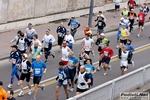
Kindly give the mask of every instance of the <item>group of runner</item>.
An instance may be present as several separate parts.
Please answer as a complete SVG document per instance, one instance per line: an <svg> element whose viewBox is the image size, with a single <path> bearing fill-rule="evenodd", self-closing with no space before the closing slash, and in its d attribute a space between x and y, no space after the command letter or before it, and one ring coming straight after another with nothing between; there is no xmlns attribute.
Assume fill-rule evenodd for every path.
<svg viewBox="0 0 150 100"><path fill-rule="evenodd" d="M96 19L97 24L94 26L97 27L97 39L95 43L92 37L92 32L87 24L84 30L85 38L82 39L81 46L82 47L81 51L78 55L78 57L75 56L73 46L76 42L74 37L76 33L78 28L80 27L80 23L76 20L74 16L72 16L68 24L72 28L68 31L64 26L62 21L56 31L58 38L58 44L60 47L59 53L61 52L62 54L60 62L58 64L59 66L58 71L58 75L56 78L57 82L56 91L56 100L60 99L59 98L59 90L61 86L63 86L66 94L66 99L70 98L69 95L68 89L70 92L74 91L75 85L77 85L76 94L77 95L86 91L90 89L93 84L93 75L96 71L100 71L102 67L104 70L103 76L108 75L108 70L111 70L110 62L111 58L114 54L114 52L109 46L110 41L106 37L104 33L104 29L106 26L106 19L100 10L99 14ZM34 92L34 97L30 100L36 100L36 96L39 88L41 88L43 91L45 87L43 83L43 85L39 85L43 74L47 71L46 67L46 63L48 63L48 57L51 56L55 59L55 54L52 50L52 46L55 41L55 37L51 34L50 29L47 29L45 34L41 42L38 38L38 35L30 22L27 29L26 27L25 33L19 30L14 38L11 42L16 42L16 44L11 46L12 50L10 54L10 60L9 60L12 64L12 69L10 83L7 88L12 88L15 75L18 80L18 84L20 87L20 92L18 95L19 97L24 95L23 88L23 82L26 78L26 83L29 89L28 95L31 95L33 91L31 88L30 80L33 76ZM129 0L128 5L129 11L128 11L126 6L121 14L122 16L119 23L119 27L117 37L117 44L116 48L118 48L118 56L120 60L121 75L124 75L124 71L127 71L128 67L128 64L132 64L134 67L134 61L131 61L134 49L132 45L132 40L129 38L132 31L135 17L139 23L139 32L137 37L140 37L141 32L144 28L145 18L150 9L144 4L140 7L140 11L138 15L134 12L134 5L136 4L134 0ZM93 49L96 44L98 49L99 55L99 66L96 70L89 55L95 56L95 53ZM115 19L120 7L120 0L116 0L116 4L115 6L116 12ZM44 63L41 59L41 57L44 53L45 59ZM28 57L30 54L32 57L32 61L29 60ZM18 70L20 71L21 75L18 74Z"/></svg>

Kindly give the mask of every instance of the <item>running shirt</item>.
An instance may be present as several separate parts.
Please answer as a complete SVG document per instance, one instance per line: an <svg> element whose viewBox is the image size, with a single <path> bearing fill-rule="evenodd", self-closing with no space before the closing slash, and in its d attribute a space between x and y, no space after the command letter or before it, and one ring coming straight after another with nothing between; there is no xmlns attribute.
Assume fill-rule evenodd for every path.
<svg viewBox="0 0 150 100"><path fill-rule="evenodd" d="M136 4L137 3L133 0L129 0L128 3L128 5L130 9L134 9L134 7Z"/></svg>
<svg viewBox="0 0 150 100"><path fill-rule="evenodd" d="M77 20L71 20L70 24L71 26L71 28L72 30L78 27L79 23Z"/></svg>
<svg viewBox="0 0 150 100"><path fill-rule="evenodd" d="M87 54L85 53L82 54L81 52L79 55L79 61L80 65L84 65L86 61L83 61L83 59L88 59L86 58Z"/></svg>
<svg viewBox="0 0 150 100"><path fill-rule="evenodd" d="M84 89L82 90L87 89L89 88L89 86L86 81L91 78L89 76L86 72L82 73L80 71L78 76L77 80L78 78L77 87L80 89ZM81 83L84 83L86 85L81 85Z"/></svg>
<svg viewBox="0 0 150 100"><path fill-rule="evenodd" d="M92 33L92 31L90 29L88 30L85 29L84 31L84 35L91 35Z"/></svg>
<svg viewBox="0 0 150 100"><path fill-rule="evenodd" d="M115 5L119 6L121 1L119 0L114 0L115 4Z"/></svg>
<svg viewBox="0 0 150 100"><path fill-rule="evenodd" d="M122 27L121 32L120 39L123 40L129 39L128 38L128 36L126 36L130 34L128 30L127 29L123 29Z"/></svg>
<svg viewBox="0 0 150 100"><path fill-rule="evenodd" d="M87 74L91 74L95 69L95 68L92 64L90 65L86 64L84 65L85 69L85 70Z"/></svg>
<svg viewBox="0 0 150 100"><path fill-rule="evenodd" d="M66 41L69 43L74 44L75 43L74 40L73 36L70 34L68 35L66 35L64 39Z"/></svg>
<svg viewBox="0 0 150 100"><path fill-rule="evenodd" d="M128 16L129 11L127 10L123 10L122 13L123 16Z"/></svg>
<svg viewBox="0 0 150 100"><path fill-rule="evenodd" d="M32 67L34 76L42 76L43 74L43 67L45 70L46 66L45 63L41 61L40 62L34 61L32 64L31 69Z"/></svg>
<svg viewBox="0 0 150 100"><path fill-rule="evenodd" d="M128 62L127 58L128 60L129 51L123 52L122 50L121 57L120 66L122 67L123 66L127 66Z"/></svg>
<svg viewBox="0 0 150 100"><path fill-rule="evenodd" d="M128 18L124 19L124 21L125 25L126 23L126 27L127 29L130 24L130 22Z"/></svg>
<svg viewBox="0 0 150 100"><path fill-rule="evenodd" d="M71 66L69 65L76 64L78 63L78 60L76 56L75 55L72 59L69 55L68 58L68 68L71 69L75 68L75 66Z"/></svg>
<svg viewBox="0 0 150 100"><path fill-rule="evenodd" d="M143 12L138 14L138 18L139 22L144 23L145 19L145 14Z"/></svg>
<svg viewBox="0 0 150 100"><path fill-rule="evenodd" d="M25 35L27 38L28 39L30 40L33 39L34 34L37 34L35 30L36 29L31 28L33 29L26 28Z"/></svg>
<svg viewBox="0 0 150 100"><path fill-rule="evenodd" d="M104 55L104 58L111 58L112 57L114 53L112 49L108 47L107 48L103 48L101 52L99 53L102 54Z"/></svg>
<svg viewBox="0 0 150 100"><path fill-rule="evenodd" d="M130 13L129 11L128 16L130 20L133 19L135 18L133 17L137 17L136 13Z"/></svg>
<svg viewBox="0 0 150 100"><path fill-rule="evenodd" d="M64 27L58 26L57 30L56 31L59 37L64 37L66 34L66 28Z"/></svg>
<svg viewBox="0 0 150 100"><path fill-rule="evenodd" d="M68 52L69 48L67 45L66 47L62 47L62 56L61 60L66 61L68 61L69 50Z"/></svg>
<svg viewBox="0 0 150 100"><path fill-rule="evenodd" d="M10 58L9 58L12 62L13 65L15 65L19 63L21 63L21 55L18 51L12 52L14 51L11 51L10 56Z"/></svg>
<svg viewBox="0 0 150 100"><path fill-rule="evenodd" d="M69 75L68 71L66 67L62 68L63 69L59 68L58 69L58 82L63 85L67 85L67 80Z"/></svg>
<svg viewBox="0 0 150 100"><path fill-rule="evenodd" d="M27 74L28 74L30 70L31 64L28 60L24 60L24 62L23 60L21 64L22 68L22 73Z"/></svg>
<svg viewBox="0 0 150 100"><path fill-rule="evenodd" d="M25 51L27 46L28 41L29 42L27 38L19 38L17 42L18 48L20 51Z"/></svg>
<svg viewBox="0 0 150 100"><path fill-rule="evenodd" d="M6 91L2 88L0 88L0 100L7 100L7 95Z"/></svg>
<svg viewBox="0 0 150 100"><path fill-rule="evenodd" d="M48 35L45 34L42 40L44 43L44 48L49 48L49 43L51 43L55 42L55 37L54 39L53 35L50 34Z"/></svg>
<svg viewBox="0 0 150 100"><path fill-rule="evenodd" d="M94 44L94 40L90 38L87 40L85 37L82 41L83 45L85 49L85 51L90 51L90 49L92 45L93 42Z"/></svg>
<svg viewBox="0 0 150 100"><path fill-rule="evenodd" d="M31 45L32 47L36 41L37 43L38 41L39 46L42 46L42 44L40 40L38 39L34 40L33 38Z"/></svg>

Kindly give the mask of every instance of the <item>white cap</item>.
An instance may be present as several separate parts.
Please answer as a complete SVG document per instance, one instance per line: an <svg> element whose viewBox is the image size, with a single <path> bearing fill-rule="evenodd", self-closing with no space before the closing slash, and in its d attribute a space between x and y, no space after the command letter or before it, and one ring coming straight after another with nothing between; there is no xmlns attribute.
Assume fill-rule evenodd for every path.
<svg viewBox="0 0 150 100"><path fill-rule="evenodd" d="M75 18L75 15L74 17L73 14L71 18Z"/></svg>
<svg viewBox="0 0 150 100"><path fill-rule="evenodd" d="M28 55L27 54L23 54L24 57L27 58L28 58Z"/></svg>
<svg viewBox="0 0 150 100"><path fill-rule="evenodd" d="M121 17L120 20L124 20L124 17Z"/></svg>
<svg viewBox="0 0 150 100"><path fill-rule="evenodd" d="M102 33L100 35L105 37L105 35L106 34Z"/></svg>

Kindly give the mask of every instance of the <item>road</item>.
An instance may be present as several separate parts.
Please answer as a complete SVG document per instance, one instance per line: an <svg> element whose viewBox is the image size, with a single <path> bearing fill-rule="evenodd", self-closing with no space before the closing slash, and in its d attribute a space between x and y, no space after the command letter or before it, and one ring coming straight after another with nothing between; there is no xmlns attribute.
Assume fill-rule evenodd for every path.
<svg viewBox="0 0 150 100"><path fill-rule="evenodd" d="M103 71L97 72L94 76L94 86L96 86L108 81L115 78L120 76L120 69L119 64L120 66L119 60L116 58L115 58L111 61L112 69L107 76L103 76ZM149 48L150 48L148 45L148 47L141 49L135 52L135 56L134 54L133 59L135 62L135 67L129 67L129 70L125 73L127 73L145 65L149 63L150 56L147 55L150 53ZM137 27L138 26L135 26L135 30L131 33L131 37L130 37L133 41L133 46L136 48L144 45L149 43L149 34L150 28L149 30L150 23L147 23L146 22L144 31L140 38L137 38L136 36L138 32ZM42 81L43 80L56 76L57 74L58 63L60 59L61 54L59 53L57 53L59 47L57 46L52 49L54 50L56 54L56 58L53 59L51 56L50 61L47 65L48 70L46 74L42 77ZM47 85L46 89L44 92L40 91L39 92L37 96L37 99L40 100L55 100L55 89L56 83L53 79L53 81L51 81L44 84ZM0 78L4 83L4 88L8 89L6 87L8 84L10 80L11 64L7 62L9 61L7 60L4 60L0 61ZM111 32L106 35L110 41L110 46L114 51L116 56L118 50L116 48L115 50L116 42L116 36L117 32ZM78 41L77 41L74 47L74 52L76 56L80 50L81 47L80 42L81 44L81 40L80 40ZM95 57L91 57L93 60L93 62L97 62L98 60L98 56L97 47L95 46L94 48L96 55ZM17 96L17 100L29 100L33 97L31 96L30 96L24 95L26 96L19 98ZM65 99L65 95L64 94L63 89L61 89L60 94L61 99L59 100L63 100ZM13 86L13 90L17 90L19 87L15 84L17 84L16 78ZM70 93L70 97L75 95L74 91L73 93ZM16 92L15 97L17 94ZM95 41L95 36L94 39ZM42 59L44 60L43 57ZM26 90L25 92L27 92Z"/></svg>

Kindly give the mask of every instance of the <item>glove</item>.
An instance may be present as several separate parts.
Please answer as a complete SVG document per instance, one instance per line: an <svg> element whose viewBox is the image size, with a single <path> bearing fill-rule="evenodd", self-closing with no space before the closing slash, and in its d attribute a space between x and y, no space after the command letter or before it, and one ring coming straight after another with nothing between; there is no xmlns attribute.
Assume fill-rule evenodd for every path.
<svg viewBox="0 0 150 100"><path fill-rule="evenodd" d="M77 81L77 78L74 82L76 85L78 80Z"/></svg>
<svg viewBox="0 0 150 100"><path fill-rule="evenodd" d="M57 76L56 78L56 82L58 80L59 76Z"/></svg>
<svg viewBox="0 0 150 100"><path fill-rule="evenodd" d="M81 86L85 85L85 83L80 83Z"/></svg>

